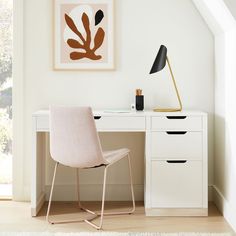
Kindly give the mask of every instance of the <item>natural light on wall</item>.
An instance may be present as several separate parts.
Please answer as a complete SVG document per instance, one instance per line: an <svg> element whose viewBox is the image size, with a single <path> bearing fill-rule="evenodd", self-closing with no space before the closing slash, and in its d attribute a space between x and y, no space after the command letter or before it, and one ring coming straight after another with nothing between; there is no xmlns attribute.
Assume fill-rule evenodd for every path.
<svg viewBox="0 0 236 236"><path fill-rule="evenodd" d="M13 0L0 0L0 198L8 198L12 196L12 24Z"/></svg>

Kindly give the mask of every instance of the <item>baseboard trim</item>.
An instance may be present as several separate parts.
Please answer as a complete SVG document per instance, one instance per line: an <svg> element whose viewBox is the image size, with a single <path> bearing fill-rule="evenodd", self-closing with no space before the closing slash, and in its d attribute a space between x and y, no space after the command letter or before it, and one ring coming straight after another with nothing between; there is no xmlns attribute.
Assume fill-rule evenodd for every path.
<svg viewBox="0 0 236 236"><path fill-rule="evenodd" d="M208 216L208 208L152 208L150 209L145 209L146 215L147 216L167 216L165 217L172 216Z"/></svg>
<svg viewBox="0 0 236 236"><path fill-rule="evenodd" d="M236 230L236 209L232 207L230 203L226 200L224 196L221 192L217 187L218 186L213 185L212 191L213 189L212 197L213 195L213 201L219 210L230 225L233 229L235 232Z"/></svg>
<svg viewBox="0 0 236 236"><path fill-rule="evenodd" d="M39 198L36 205L36 208L32 208L31 206L31 216L37 216L38 213L42 207L45 201L45 193L42 193Z"/></svg>
<svg viewBox="0 0 236 236"><path fill-rule="evenodd" d="M212 195L212 191L213 187L212 184L210 185L208 185L208 202L212 202L213 200Z"/></svg>
<svg viewBox="0 0 236 236"><path fill-rule="evenodd" d="M109 201L127 201L131 200L131 196L130 185L128 184L107 184L106 191L106 200ZM60 184L54 186L53 200L56 201L77 201L77 194L76 185L66 185ZM83 201L99 201L101 200L102 192L102 184L80 184L80 199ZM135 184L134 186L135 200L138 201L143 201L144 199L144 187L143 185ZM46 200L48 200L51 186L46 184L45 188L46 196Z"/></svg>
<svg viewBox="0 0 236 236"><path fill-rule="evenodd" d="M108 184L107 187L107 194L106 199L109 201L129 201L130 199L130 185L128 184ZM75 201L77 200L76 193L76 186L72 184L68 185L69 184L57 184L54 188L54 199L57 201ZM80 186L81 198L82 201L99 201L101 198L102 188L102 184L81 184ZM138 201L143 201L144 199L144 186L141 184L134 184L135 199ZM208 201L212 201L213 200L212 196L212 192L213 186L209 184L208 189ZM46 190L46 199L48 200L51 185L47 185L45 186Z"/></svg>
<svg viewBox="0 0 236 236"><path fill-rule="evenodd" d="M127 184L108 184L108 192L107 192L109 196L109 201L128 201L130 200L130 196L129 185ZM58 201L75 201L77 200L75 196L76 186L71 184L70 185L62 184L58 184L60 185L56 185L54 198ZM96 201L100 200L100 195L99 194L101 193L102 185L100 184L81 184L81 190L82 200L85 201ZM144 201L144 186L141 184L135 184L134 186L135 196L137 201ZM213 201L212 195L212 191L213 187L214 186L210 185L208 187L208 201ZM30 201L30 188L25 188L26 197L21 200L26 201ZM51 185L46 185L46 199L48 200L49 193ZM88 193L95 194L95 198L94 195L90 196L86 196ZM62 197L59 197L58 192L62 193ZM122 194L122 199L119 198L120 194ZM85 189L86 193L82 193ZM111 193L111 191L115 191L115 193ZM65 191L70 191L68 192ZM116 193L117 195L114 194Z"/></svg>

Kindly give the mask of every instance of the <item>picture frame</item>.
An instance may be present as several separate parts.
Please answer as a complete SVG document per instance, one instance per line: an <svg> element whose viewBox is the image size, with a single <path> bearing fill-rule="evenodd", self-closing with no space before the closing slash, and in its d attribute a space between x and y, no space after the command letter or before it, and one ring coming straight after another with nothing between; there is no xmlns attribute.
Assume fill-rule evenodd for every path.
<svg viewBox="0 0 236 236"><path fill-rule="evenodd" d="M114 4L113 0L54 0L54 70L114 70Z"/></svg>

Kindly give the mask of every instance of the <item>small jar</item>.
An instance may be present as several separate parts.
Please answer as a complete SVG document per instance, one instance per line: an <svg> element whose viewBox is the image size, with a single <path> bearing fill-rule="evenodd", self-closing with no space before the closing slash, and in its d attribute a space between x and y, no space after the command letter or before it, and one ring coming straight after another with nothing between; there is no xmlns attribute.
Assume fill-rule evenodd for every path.
<svg viewBox="0 0 236 236"><path fill-rule="evenodd" d="M136 95L136 110L139 111L143 111L144 109L144 96L142 95Z"/></svg>

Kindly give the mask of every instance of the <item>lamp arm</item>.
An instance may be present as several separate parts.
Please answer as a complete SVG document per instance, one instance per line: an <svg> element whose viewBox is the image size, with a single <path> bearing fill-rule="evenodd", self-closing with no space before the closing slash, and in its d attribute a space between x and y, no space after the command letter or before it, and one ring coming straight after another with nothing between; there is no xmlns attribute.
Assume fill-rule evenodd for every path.
<svg viewBox="0 0 236 236"><path fill-rule="evenodd" d="M170 72L172 79L172 81L174 85L175 89L179 104L180 108L179 111L183 110L182 109L182 104L181 100L177 87L176 82L174 78L174 77L170 64L168 57L166 57L167 62Z"/></svg>

